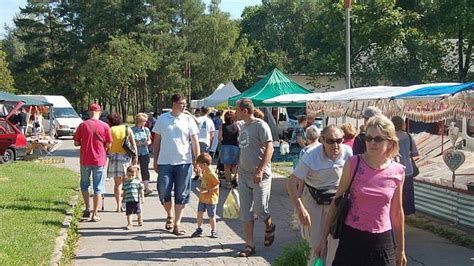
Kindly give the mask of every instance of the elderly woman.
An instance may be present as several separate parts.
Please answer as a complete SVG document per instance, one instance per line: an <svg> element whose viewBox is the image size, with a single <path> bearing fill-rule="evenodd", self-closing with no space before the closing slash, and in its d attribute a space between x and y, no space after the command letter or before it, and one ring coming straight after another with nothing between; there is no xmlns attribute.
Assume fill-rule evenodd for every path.
<svg viewBox="0 0 474 266"><path fill-rule="evenodd" d="M343 166L352 154L351 148L343 144L343 132L336 125L329 125L321 132L322 144L311 148L305 153L296 167L288 182L287 187L291 200L297 210L302 230L303 237L309 242L311 247L315 248L321 236L323 222L325 220L329 210L329 205L339 184ZM323 255L324 265L330 265L337 247L337 240L328 237L329 244L328 252ZM301 197L298 191L298 185L304 182L305 185ZM309 265L313 265L314 257L309 260Z"/></svg>
<svg viewBox="0 0 474 266"><path fill-rule="evenodd" d="M402 196L403 180L405 175L404 166L392 160L399 152L398 141L393 123L383 115L370 118L367 122L365 139L367 150L361 155L351 157L344 167L339 187L335 197L337 198L350 189L351 205L344 223L333 265L406 265L404 230L404 217L402 205ZM318 245L314 251L315 256L322 257L328 244L327 238L329 234L329 230L336 208L334 200L330 206L323 230ZM396 244L395 248L393 236L395 236Z"/></svg>
<svg viewBox="0 0 474 266"><path fill-rule="evenodd" d="M144 191L145 197L153 192L149 187L149 183L150 177L149 169L150 157L149 146L151 143L151 133L149 129L145 125L148 120L148 115L144 113L138 113L135 117L135 125L132 129L135 141L137 146L138 152L138 160L140 167L140 171L143 184L145 188Z"/></svg>
<svg viewBox="0 0 474 266"><path fill-rule="evenodd" d="M107 118L111 127L112 139L111 147L108 151L108 156L109 160L108 164L107 177L114 179L114 194L116 202L116 212L122 212L121 203L121 196L123 179L126 173L126 169L131 163L136 164L137 157L131 158L123 147L124 140L128 137L130 143L136 154L137 154L135 141L132 130L122 123L121 115L117 113L110 113Z"/></svg>
<svg viewBox="0 0 474 266"><path fill-rule="evenodd" d="M399 139L399 147L400 163L405 166L405 179L403 189L403 207L405 215L410 215L415 214L415 207L413 166L411 162L411 158L419 155L416 145L411 136L406 132L405 127L405 122L403 118L399 116L395 116L391 118L396 131L397 138Z"/></svg>
<svg viewBox="0 0 474 266"><path fill-rule="evenodd" d="M343 144L345 144L351 147L352 148L353 146L355 137L357 133L357 129L350 123L345 123L341 125L341 129L344 133L344 139Z"/></svg>

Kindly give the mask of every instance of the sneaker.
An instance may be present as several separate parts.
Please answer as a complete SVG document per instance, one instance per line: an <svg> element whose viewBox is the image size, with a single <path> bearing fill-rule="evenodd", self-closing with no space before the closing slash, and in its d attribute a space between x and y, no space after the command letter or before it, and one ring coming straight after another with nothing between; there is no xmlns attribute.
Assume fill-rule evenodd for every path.
<svg viewBox="0 0 474 266"><path fill-rule="evenodd" d="M90 221L93 222L97 222L101 221L101 220L100 216L96 215L94 217L93 215Z"/></svg>
<svg viewBox="0 0 474 266"><path fill-rule="evenodd" d="M152 190L150 189L145 189L144 191L144 195L147 196L151 194L152 192Z"/></svg>
<svg viewBox="0 0 474 266"><path fill-rule="evenodd" d="M193 179L193 181L198 181L200 178L199 174L198 176L197 174Z"/></svg>
<svg viewBox="0 0 474 266"><path fill-rule="evenodd" d="M201 228L197 228L195 232L191 235L192 238L197 237L201 237L203 232Z"/></svg>
<svg viewBox="0 0 474 266"><path fill-rule="evenodd" d="M84 218L90 218L91 213L89 209L85 209L82 216Z"/></svg>
<svg viewBox="0 0 474 266"><path fill-rule="evenodd" d="M211 230L211 233L210 237L213 238L218 238L217 232L215 230Z"/></svg>

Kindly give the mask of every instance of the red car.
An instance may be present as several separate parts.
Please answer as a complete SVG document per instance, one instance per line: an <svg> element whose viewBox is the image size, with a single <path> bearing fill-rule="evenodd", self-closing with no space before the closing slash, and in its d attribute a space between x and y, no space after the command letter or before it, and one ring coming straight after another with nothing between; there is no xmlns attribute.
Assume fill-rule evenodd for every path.
<svg viewBox="0 0 474 266"><path fill-rule="evenodd" d="M0 100L0 162L6 163L23 158L26 154L27 146L27 142L25 137L9 120L20 108L25 103L21 102L4 101Z"/></svg>

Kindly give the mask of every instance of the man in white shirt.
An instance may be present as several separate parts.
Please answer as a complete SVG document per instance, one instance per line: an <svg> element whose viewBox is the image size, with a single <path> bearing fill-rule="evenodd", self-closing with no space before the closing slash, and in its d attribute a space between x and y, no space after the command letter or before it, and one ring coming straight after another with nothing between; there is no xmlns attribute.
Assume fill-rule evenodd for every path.
<svg viewBox="0 0 474 266"><path fill-rule="evenodd" d="M196 119L198 124L199 132L198 136L200 149L201 153L208 153L214 139L214 135L215 131L214 123L208 116L210 109L207 107L202 106L200 110L201 115ZM202 174L197 167L196 174L194 180L198 180Z"/></svg>
<svg viewBox="0 0 474 266"><path fill-rule="evenodd" d="M156 133L153 143L154 157L154 169L159 174L157 185L160 201L162 203L167 214L167 218L165 228L172 231L175 235L184 235L185 231L180 226L183 210L185 206L189 202L191 187L192 164L194 159L193 154L197 157L200 153L198 142L198 129L193 117L185 113L186 102L186 98L179 94L172 95L172 110L161 115L157 120L153 128L153 132ZM174 219L171 213L172 205L171 199L173 186L174 188L175 208Z"/></svg>

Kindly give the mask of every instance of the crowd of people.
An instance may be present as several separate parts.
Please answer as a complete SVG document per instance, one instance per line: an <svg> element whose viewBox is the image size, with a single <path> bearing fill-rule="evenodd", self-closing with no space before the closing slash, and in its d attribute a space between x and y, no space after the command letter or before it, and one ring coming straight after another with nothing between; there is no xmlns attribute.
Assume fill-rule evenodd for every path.
<svg viewBox="0 0 474 266"><path fill-rule="evenodd" d="M273 141L270 127L262 120L263 114L248 98L237 101L235 110L211 114L209 108L201 107L199 116L192 115L186 109L186 97L176 93L172 98L172 110L152 120L144 113L136 114L134 126L130 128L122 123L120 114L108 114L108 124L99 120L101 109L98 104L89 105L89 120L83 122L74 136L75 145L80 146L81 188L86 207L82 216L96 222L100 220L99 209L104 191L104 177L113 178L117 213L125 211L127 218L126 230L131 228L131 215L137 214L138 226L143 225L141 203L151 192L149 166L151 155L153 168L158 174L157 188L159 199L166 213L165 228L175 235L187 235L181 224L184 209L190 201L192 179L200 180L196 222L197 226L191 237L202 236L203 215L207 212L211 229L210 236L217 237L216 212L221 184L219 178L211 167L213 157L218 157L224 169L225 182L222 187L237 188L240 196L240 217L243 223L245 245L237 256L248 257L257 253L254 238L254 222L259 219L265 226L264 246L271 246L275 240L276 226L269 212L272 179L271 160L273 153ZM358 135L356 128L350 122L340 126L328 125L321 131L314 125L315 115L311 113L298 119L299 127L293 132L292 141L298 150L300 158L287 183L289 197L297 212L301 228L301 234L310 244L312 251L309 266L319 257L327 265L405 265L404 215L414 214L413 169L411 163L412 157L418 155L415 143L405 131L404 120L400 117L387 118L376 107L368 107L363 112L364 122ZM335 240L328 231L336 210L335 199L350 191L352 204L345 220L341 237ZM92 209L89 202L89 190L91 176L94 194Z"/></svg>

